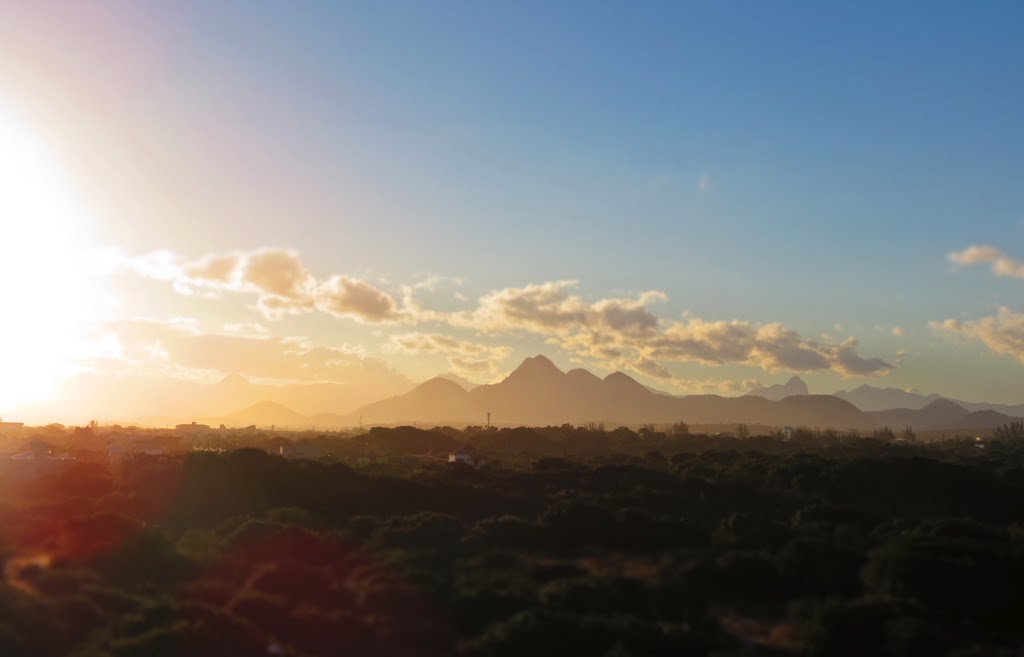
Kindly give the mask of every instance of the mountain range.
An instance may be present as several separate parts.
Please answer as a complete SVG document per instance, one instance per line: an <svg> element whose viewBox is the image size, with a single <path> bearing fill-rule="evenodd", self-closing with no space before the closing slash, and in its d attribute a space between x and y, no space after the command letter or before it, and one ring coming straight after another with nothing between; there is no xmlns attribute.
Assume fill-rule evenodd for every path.
<svg viewBox="0 0 1024 657"><path fill-rule="evenodd" d="M737 398L712 395L673 395L645 386L620 371L601 378L582 368L564 372L543 356L528 358L502 381L480 386L451 372L416 385L404 378L386 383L318 383L273 385L254 383L234 373L213 384L157 378L82 375L71 381L62 398L69 400L61 415L80 423L94 418L100 421L165 426L194 420L214 426L277 426L283 428L336 428L377 424L483 424L489 420L496 425L541 425L596 422L633 425L684 421L692 425L746 424L775 427L784 425L869 430L884 426L921 430L987 429L1024 417L1024 406L966 402L896 389L864 386L830 395L812 395L798 375L784 383L762 387Z"/></svg>
<svg viewBox="0 0 1024 657"><path fill-rule="evenodd" d="M878 411L892 409L920 409L938 400L947 399L970 412L981 411L991 411L1015 417L1024 416L1024 404L1013 405L984 402L971 402L947 398L937 394L925 394L893 388L880 388L867 385L862 385L851 390L835 392L834 395L848 401L864 411Z"/></svg>
<svg viewBox="0 0 1024 657"><path fill-rule="evenodd" d="M434 378L406 393L365 406L349 417L361 416L364 423L392 424L406 422L484 424L490 412L492 424L541 425L597 421L622 424L667 423L683 420L692 424L716 424L743 423L775 426L790 425L867 429L875 427L875 420L848 402L830 395L797 395L774 401L756 395L733 398L710 395L675 397L652 391L624 373L616 372L601 379L583 368L563 372L542 355L527 359L505 379L498 383L478 386L469 391L445 378Z"/></svg>
<svg viewBox="0 0 1024 657"><path fill-rule="evenodd" d="M808 385L798 376L793 376L784 384L777 384L755 389L748 392L745 396L759 396L770 400L777 401L793 395L809 395Z"/></svg>
<svg viewBox="0 0 1024 657"><path fill-rule="evenodd" d="M904 408L865 412L879 425L888 426L894 430L909 427L915 430L981 430L992 429L999 425L1019 420L1019 417L1010 416L990 409L971 411L955 402L946 399L938 398L921 408L915 409Z"/></svg>

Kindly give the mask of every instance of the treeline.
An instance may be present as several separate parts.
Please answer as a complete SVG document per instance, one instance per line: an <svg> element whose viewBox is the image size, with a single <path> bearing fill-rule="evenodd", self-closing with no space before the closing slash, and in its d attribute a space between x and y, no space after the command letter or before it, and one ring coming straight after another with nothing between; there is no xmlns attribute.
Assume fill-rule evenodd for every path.
<svg viewBox="0 0 1024 657"><path fill-rule="evenodd" d="M311 434L286 438L320 444L327 457L289 461L255 447L118 461L77 461L58 473L0 483L0 542L6 579L0 589L0 654L49 656L338 655L343 654L500 656L539 655L1017 655L1024 637L1024 449L1014 441L993 441L981 448L966 440L923 445L819 434L786 440L554 427L545 429L377 429L355 436ZM479 468L431 457L468 444L483 458Z"/></svg>

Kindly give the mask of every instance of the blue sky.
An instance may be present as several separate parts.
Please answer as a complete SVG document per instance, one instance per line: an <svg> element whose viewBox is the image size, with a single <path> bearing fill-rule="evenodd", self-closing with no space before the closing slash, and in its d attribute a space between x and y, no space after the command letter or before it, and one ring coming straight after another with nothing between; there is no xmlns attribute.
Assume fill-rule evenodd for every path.
<svg viewBox="0 0 1024 657"><path fill-rule="evenodd" d="M344 274L370 281L391 293L429 274L462 279L421 293L425 304L452 311L490 291L573 278L583 299L630 298L651 289L668 296L649 307L661 318L675 322L684 310L708 321L780 322L809 340L858 338L860 353L894 364L884 377L859 377L829 369L798 371L822 392L871 382L1016 402L1023 356L988 334L938 331L929 322L994 316L1000 306L1024 312L1024 281L973 267L954 272L947 254L981 243L1024 257L1024 127L1021 123L1024 7L1016 3L761 3L757 2L263 3L113 4L51 12L9 7L7 63L0 70L1 95L33 117L35 129L53 137L92 210L94 241L135 257L163 248L187 258L264 247L294 249L315 275ZM232 295L214 300L180 297L162 281L120 281L121 312L132 316L189 315L212 325L228 318L265 322L274 335L304 335L319 344L356 344L414 378L446 366L443 352L417 359L380 350L393 334L430 331L514 349L514 359L543 350L567 367L576 356L537 331L483 331L477 326L388 326L311 313L266 322ZM783 380L794 372L733 361L719 365L682 360L663 363L678 379ZM617 366L587 356L581 364Z"/></svg>

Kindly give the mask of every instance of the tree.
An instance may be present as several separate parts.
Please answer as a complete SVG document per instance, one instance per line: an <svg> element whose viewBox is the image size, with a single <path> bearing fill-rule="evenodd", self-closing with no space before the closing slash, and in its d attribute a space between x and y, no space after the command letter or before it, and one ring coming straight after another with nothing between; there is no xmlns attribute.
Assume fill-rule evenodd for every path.
<svg viewBox="0 0 1024 657"><path fill-rule="evenodd" d="M997 426L993 432L993 437L998 439L1015 440L1024 439L1024 421L1017 421Z"/></svg>
<svg viewBox="0 0 1024 657"><path fill-rule="evenodd" d="M875 430L872 435L872 437L878 440L889 441L895 440L895 434L890 427L886 425L881 429Z"/></svg>

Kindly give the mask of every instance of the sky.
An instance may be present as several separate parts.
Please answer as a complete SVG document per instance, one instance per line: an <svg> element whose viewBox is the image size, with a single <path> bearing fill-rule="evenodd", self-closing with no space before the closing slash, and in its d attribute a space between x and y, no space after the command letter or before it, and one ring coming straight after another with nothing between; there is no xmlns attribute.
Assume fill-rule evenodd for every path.
<svg viewBox="0 0 1024 657"><path fill-rule="evenodd" d="M872 385L935 392L966 400L1024 403L1024 125L1021 121L1024 7L1018 3L604 2L339 2L25 3L0 0L0 293L0 413L56 395L66 378L86 373L211 381L232 372L265 381L419 381L449 370L478 382L498 380L525 357L543 352L563 368L584 367L602 375L618 369L669 392L733 394L800 375L815 393Z"/></svg>

